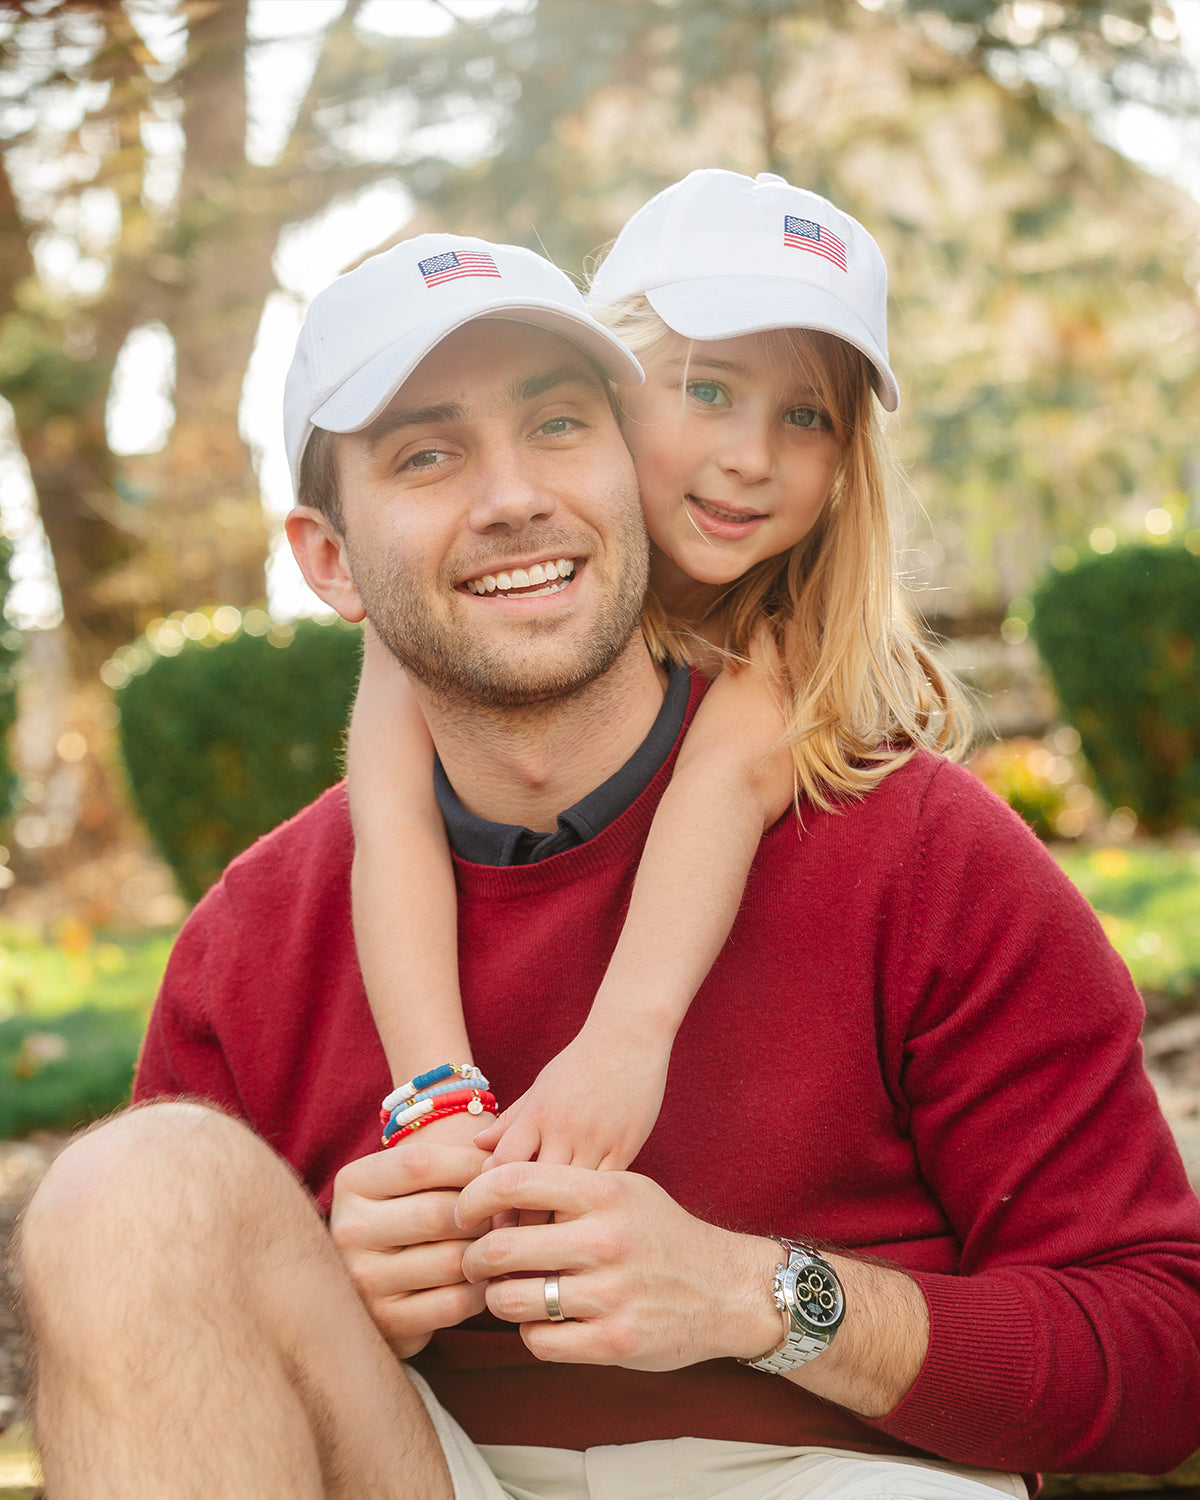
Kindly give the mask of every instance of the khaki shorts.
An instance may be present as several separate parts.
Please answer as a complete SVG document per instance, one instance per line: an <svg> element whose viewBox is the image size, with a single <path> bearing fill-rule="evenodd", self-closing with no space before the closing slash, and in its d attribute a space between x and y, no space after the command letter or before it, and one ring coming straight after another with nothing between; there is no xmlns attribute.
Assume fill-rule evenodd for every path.
<svg viewBox="0 0 1200 1500"><path fill-rule="evenodd" d="M997 1491L1013 1500L1029 1500L1025 1483L1016 1475L902 1458L887 1458L822 1448L777 1446L691 1438L598 1447L582 1451L536 1447L476 1445L436 1399L423 1379L410 1368L407 1374L426 1405L446 1457L457 1500L995 1500Z"/></svg>

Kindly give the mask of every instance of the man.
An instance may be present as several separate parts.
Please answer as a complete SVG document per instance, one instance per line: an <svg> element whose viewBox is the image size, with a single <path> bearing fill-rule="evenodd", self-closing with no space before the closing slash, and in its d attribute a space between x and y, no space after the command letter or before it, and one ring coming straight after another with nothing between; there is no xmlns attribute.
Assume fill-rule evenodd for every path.
<svg viewBox="0 0 1200 1500"><path fill-rule="evenodd" d="M26 1216L22 1263L37 1351L38 1436L53 1496L624 1496L1024 1495L1019 1470L1172 1466L1197 1444L1199 1211L1137 1058L1137 997L1090 914L1012 817L964 773L924 756L839 814L808 813L802 841L787 820L765 837L736 928L678 1035L663 1113L633 1172L602 1174L538 1162L484 1172L475 1148L414 1142L379 1153L375 1109L388 1080L355 963L349 913L350 827L340 787L236 861L181 933L139 1064L137 1097L194 1096L133 1111L82 1138L58 1160ZM647 559L633 474L601 373L633 380L637 368L588 317L568 280L526 251L428 235L364 264L313 304L288 386L289 450L301 497L288 531L307 578L348 619L368 617L414 680L445 773L440 793L458 860L462 990L474 1055L504 1098L515 1098L579 1027L619 928L640 848L701 685L655 668L636 629ZM572 559L569 586L525 600L479 596L466 585L487 571ZM285 1162L331 1212L331 1237Z"/></svg>

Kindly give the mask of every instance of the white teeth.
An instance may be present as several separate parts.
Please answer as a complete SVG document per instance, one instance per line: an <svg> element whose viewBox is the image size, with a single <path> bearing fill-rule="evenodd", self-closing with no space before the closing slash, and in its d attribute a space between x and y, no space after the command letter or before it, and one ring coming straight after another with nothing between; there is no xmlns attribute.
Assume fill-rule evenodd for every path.
<svg viewBox="0 0 1200 1500"><path fill-rule="evenodd" d="M534 564L528 569L516 568L510 573L489 574L467 581L465 586L468 591L481 596L498 591L523 590L537 588L570 578L576 569L572 559L559 559L545 564Z"/></svg>

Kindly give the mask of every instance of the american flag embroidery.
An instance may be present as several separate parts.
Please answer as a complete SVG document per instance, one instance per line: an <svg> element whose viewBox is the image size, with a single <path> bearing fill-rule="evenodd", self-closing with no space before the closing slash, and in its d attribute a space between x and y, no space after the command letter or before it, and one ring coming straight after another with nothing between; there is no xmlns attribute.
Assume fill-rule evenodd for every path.
<svg viewBox="0 0 1200 1500"><path fill-rule="evenodd" d="M491 255L484 252L463 252L446 252L418 263L418 268L427 286L431 287L456 279L468 277L502 277Z"/></svg>
<svg viewBox="0 0 1200 1500"><path fill-rule="evenodd" d="M837 265L844 273L847 269L845 243L829 230L815 222L793 216L785 216L784 227L784 245L803 250L822 256Z"/></svg>

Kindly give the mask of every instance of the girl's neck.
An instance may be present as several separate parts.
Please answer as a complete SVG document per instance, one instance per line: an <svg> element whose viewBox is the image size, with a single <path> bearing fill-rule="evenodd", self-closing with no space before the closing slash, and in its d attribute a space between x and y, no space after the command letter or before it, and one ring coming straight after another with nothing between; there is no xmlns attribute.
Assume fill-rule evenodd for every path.
<svg viewBox="0 0 1200 1500"><path fill-rule="evenodd" d="M724 625L711 617L725 590L718 586L697 582L656 546L651 545L650 584L661 605L670 616L718 648L724 645Z"/></svg>
<svg viewBox="0 0 1200 1500"><path fill-rule="evenodd" d="M698 582L655 545L651 543L650 580L651 586L665 609L674 617L691 625L696 625L710 612L723 590L715 586Z"/></svg>

